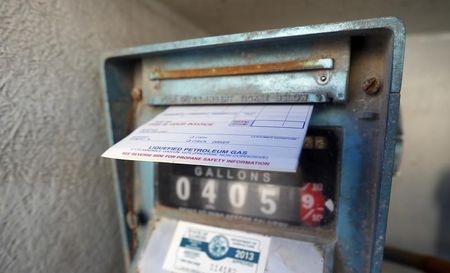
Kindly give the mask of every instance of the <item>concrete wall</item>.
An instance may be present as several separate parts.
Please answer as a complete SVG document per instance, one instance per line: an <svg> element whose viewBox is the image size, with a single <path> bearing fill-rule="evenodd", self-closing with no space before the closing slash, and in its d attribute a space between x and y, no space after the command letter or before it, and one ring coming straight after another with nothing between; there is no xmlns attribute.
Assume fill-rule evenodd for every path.
<svg viewBox="0 0 450 273"><path fill-rule="evenodd" d="M167 9L150 1L100 0L52 0L30 1L2 0L0 6L0 272L9 273L61 272L100 273L123 272L123 264L109 160L100 158L100 154L106 149L107 144L99 77L100 53L108 49L199 36L201 31Z"/></svg>
<svg viewBox="0 0 450 273"><path fill-rule="evenodd" d="M388 244L419 252L439 255L450 259L450 120L450 88L448 84L450 77L450 32L431 34L416 34L407 36L405 61L401 103L404 129L404 150L400 172L393 182L387 237Z"/></svg>

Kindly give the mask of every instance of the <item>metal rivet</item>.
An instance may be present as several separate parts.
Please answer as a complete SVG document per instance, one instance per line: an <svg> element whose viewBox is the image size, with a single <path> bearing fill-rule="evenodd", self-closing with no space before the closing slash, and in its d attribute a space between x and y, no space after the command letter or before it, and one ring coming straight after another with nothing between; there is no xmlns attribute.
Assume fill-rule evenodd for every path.
<svg viewBox="0 0 450 273"><path fill-rule="evenodd" d="M131 94L132 100L137 101L141 101L142 99L142 90L143 89L139 88L136 87L131 90Z"/></svg>
<svg viewBox="0 0 450 273"><path fill-rule="evenodd" d="M132 229L137 227L138 223L137 218L135 213L129 212L126 215L126 222L128 226Z"/></svg>

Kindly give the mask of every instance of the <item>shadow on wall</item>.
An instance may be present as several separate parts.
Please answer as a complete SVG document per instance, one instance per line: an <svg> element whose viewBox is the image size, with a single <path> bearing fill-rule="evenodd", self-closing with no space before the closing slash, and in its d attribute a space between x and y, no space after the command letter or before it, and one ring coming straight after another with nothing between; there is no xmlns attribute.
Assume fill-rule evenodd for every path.
<svg viewBox="0 0 450 273"><path fill-rule="evenodd" d="M436 199L438 207L439 213L439 219L436 236L436 249L438 254L443 258L450 260L450 166L443 171L440 177L436 191Z"/></svg>

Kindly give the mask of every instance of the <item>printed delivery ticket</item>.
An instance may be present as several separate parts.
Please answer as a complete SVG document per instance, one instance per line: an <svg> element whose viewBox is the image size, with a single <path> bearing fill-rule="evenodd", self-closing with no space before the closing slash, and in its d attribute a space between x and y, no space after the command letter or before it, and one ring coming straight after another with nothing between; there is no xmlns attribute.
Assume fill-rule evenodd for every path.
<svg viewBox="0 0 450 273"><path fill-rule="evenodd" d="M226 167L248 169L295 172L313 108L311 105L236 105L222 106L171 106L151 120L138 128L125 138L108 149L102 156L117 159L162 162Z"/></svg>

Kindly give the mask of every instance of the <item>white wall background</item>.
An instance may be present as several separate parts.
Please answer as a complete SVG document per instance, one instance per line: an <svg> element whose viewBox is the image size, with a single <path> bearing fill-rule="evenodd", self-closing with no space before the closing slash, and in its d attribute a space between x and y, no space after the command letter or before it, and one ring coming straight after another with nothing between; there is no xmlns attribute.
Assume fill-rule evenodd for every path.
<svg viewBox="0 0 450 273"><path fill-rule="evenodd" d="M393 183L387 237L388 244L423 253L443 256L450 260L450 179L443 180L444 174L450 170L450 32L445 33L415 34L407 36L401 103L403 119L404 139L404 151L398 176L394 178Z"/></svg>
<svg viewBox="0 0 450 273"><path fill-rule="evenodd" d="M107 147L106 133L99 77L100 54L107 49L199 36L201 32L179 16L161 6L149 1L99 0L51 0L31 1L1 0L0 7L0 273L105 273L124 272L110 165L110 161L101 159L100 155Z"/></svg>

